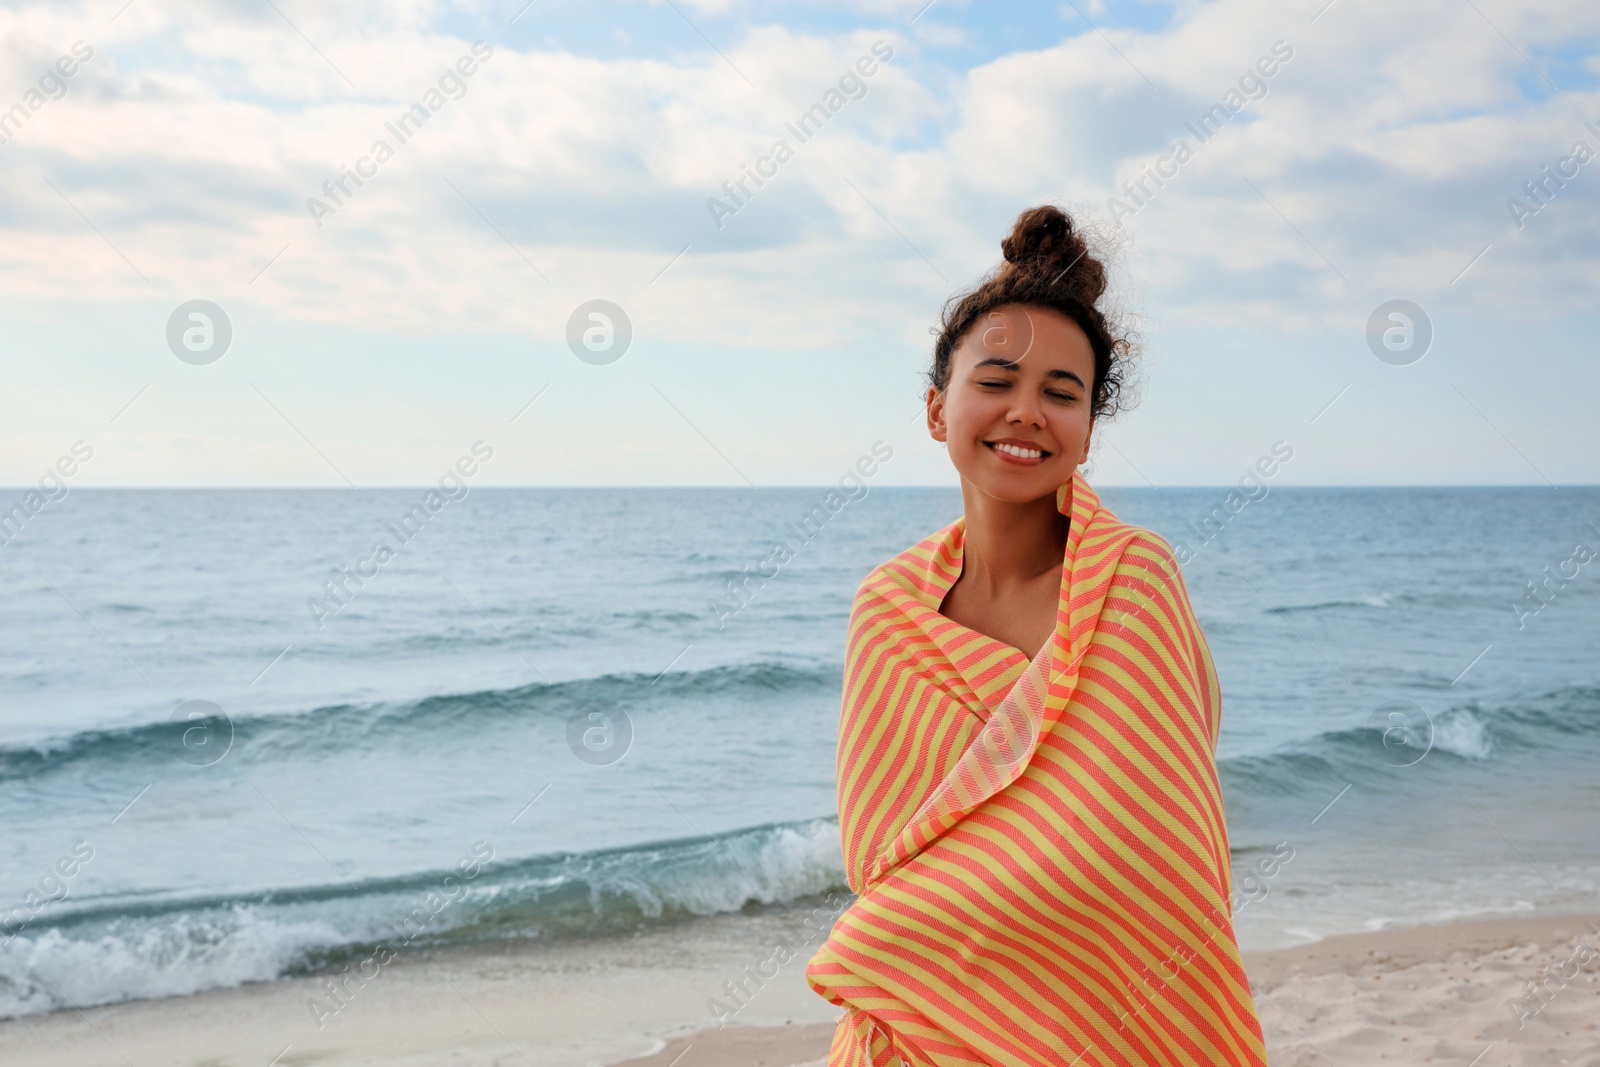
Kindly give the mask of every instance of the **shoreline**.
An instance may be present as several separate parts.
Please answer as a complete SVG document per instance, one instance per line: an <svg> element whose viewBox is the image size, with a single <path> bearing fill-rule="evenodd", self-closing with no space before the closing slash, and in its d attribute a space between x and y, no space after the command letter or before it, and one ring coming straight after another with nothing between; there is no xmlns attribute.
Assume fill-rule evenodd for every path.
<svg viewBox="0 0 1600 1067"><path fill-rule="evenodd" d="M183 996L52 1012L0 1022L0 1038L14 1062L88 1067L123 1060L141 1067L206 1063L212 1067L335 1067L367 1064L554 1067L665 1067L682 1057L682 1067L822 1067L838 1012L806 987L799 962L788 964L723 1030L710 1026L705 1003L784 927L783 916L736 914L604 941L552 943L506 942L404 955L319 1028L305 1005L323 990L324 976L290 978ZM1331 936L1315 943L1243 954L1274 1067L1309 1067L1390 1059L1464 1066L1493 1048L1479 1067L1584 1067L1600 1061L1600 913L1464 921ZM1546 981L1544 997L1529 1000L1528 982ZM1511 1005L1522 1003L1521 1027Z"/></svg>

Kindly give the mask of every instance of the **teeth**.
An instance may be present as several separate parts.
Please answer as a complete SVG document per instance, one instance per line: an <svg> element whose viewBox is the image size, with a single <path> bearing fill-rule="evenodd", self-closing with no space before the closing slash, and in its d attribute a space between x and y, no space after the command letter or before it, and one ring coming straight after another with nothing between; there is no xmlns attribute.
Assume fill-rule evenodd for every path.
<svg viewBox="0 0 1600 1067"><path fill-rule="evenodd" d="M1027 458L1032 459L1042 457L1043 451L1006 444L994 444L994 448L1020 458Z"/></svg>

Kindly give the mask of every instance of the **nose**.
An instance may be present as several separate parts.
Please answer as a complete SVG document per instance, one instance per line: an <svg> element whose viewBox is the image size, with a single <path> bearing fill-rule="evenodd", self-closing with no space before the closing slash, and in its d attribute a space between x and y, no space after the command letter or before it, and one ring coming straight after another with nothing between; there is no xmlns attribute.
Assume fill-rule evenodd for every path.
<svg viewBox="0 0 1600 1067"><path fill-rule="evenodd" d="M1006 414L1006 421L1011 424L1030 426L1040 430L1044 424L1041 404L1038 397L1029 391L1018 388L1015 401L1010 405Z"/></svg>

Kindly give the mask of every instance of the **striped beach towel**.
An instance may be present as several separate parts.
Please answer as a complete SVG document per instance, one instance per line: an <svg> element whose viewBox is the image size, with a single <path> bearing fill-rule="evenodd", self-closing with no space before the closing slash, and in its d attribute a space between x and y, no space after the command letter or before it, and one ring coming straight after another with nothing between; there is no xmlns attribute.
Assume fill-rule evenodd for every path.
<svg viewBox="0 0 1600 1067"><path fill-rule="evenodd" d="M850 621L837 761L841 837L848 882L858 896L806 967L811 988L845 1010L833 1039L829 1067L954 1067L958 1065L1266 1067L1261 1030L1233 932L1228 842L1214 757L1220 716L1220 688L1171 549L1159 536L1119 521L1078 474L1057 491L1058 509L1070 519L1055 633L1035 658L944 617L937 609L960 573L965 526L962 518L874 570L859 586Z"/></svg>

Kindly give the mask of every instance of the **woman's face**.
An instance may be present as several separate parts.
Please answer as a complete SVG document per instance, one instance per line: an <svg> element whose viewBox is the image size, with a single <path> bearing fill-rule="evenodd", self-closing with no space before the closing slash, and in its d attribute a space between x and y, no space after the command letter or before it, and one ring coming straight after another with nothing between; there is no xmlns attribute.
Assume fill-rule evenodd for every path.
<svg viewBox="0 0 1600 1067"><path fill-rule="evenodd" d="M954 350L946 390L929 389L927 407L928 428L933 439L946 443L951 460L964 480L988 495L1009 502L1026 503L1054 493L1087 458L1093 424L1090 411L1094 369L1093 351L1087 336L1071 318L1053 310L1008 303L979 318Z"/></svg>

